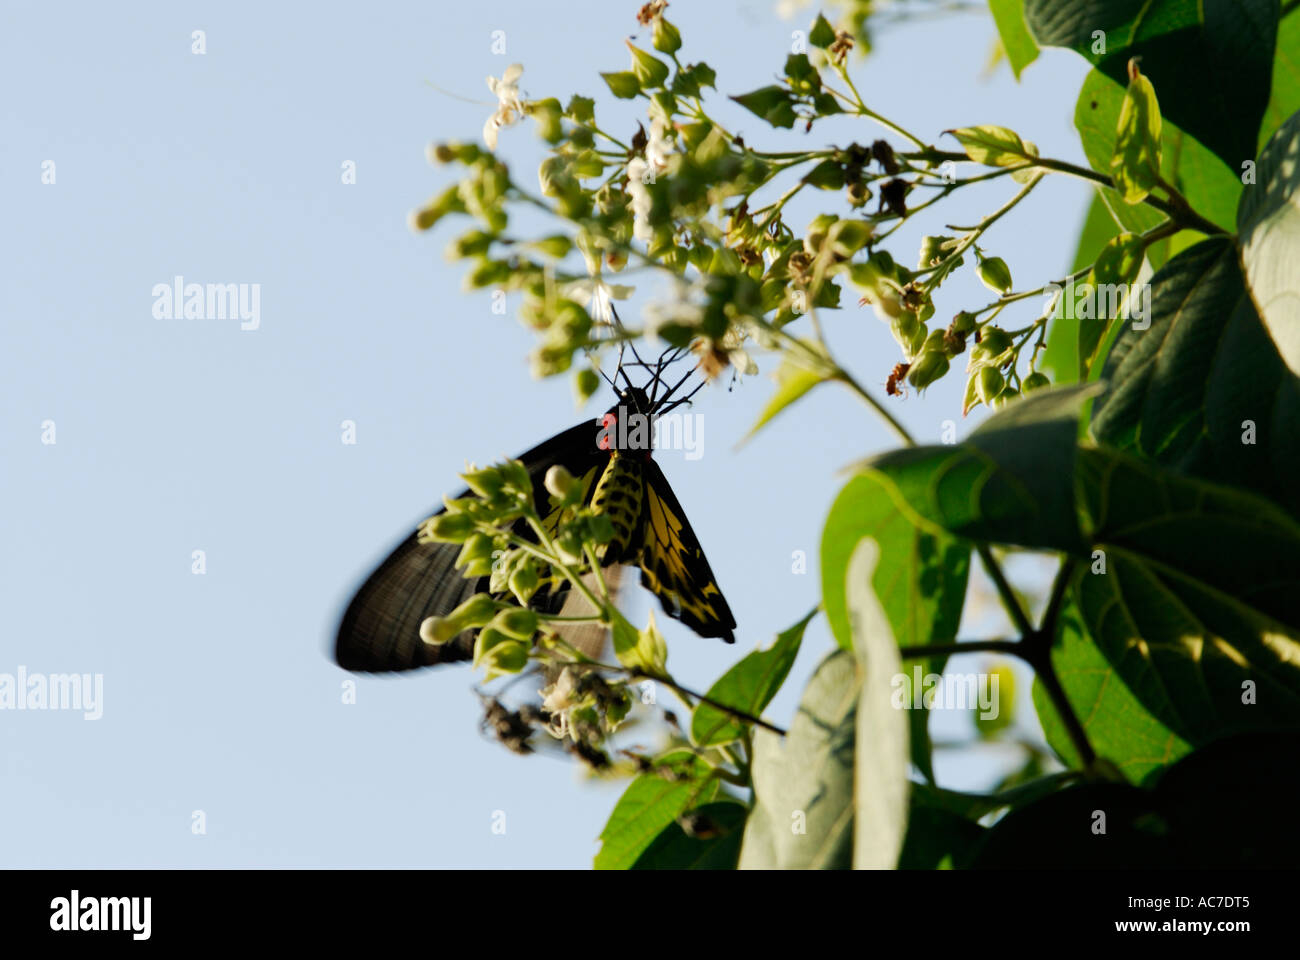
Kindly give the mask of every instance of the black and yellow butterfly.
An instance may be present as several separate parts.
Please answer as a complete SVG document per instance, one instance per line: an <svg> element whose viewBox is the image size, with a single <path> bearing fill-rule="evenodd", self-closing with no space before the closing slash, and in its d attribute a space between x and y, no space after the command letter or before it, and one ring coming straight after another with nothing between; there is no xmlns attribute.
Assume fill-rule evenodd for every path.
<svg viewBox="0 0 1300 960"><path fill-rule="evenodd" d="M601 565L629 564L640 567L642 584L659 598L665 612L703 636L734 642L735 620L682 509L652 454L648 430L625 429L634 416L653 418L690 399L669 400L681 382L656 400L663 365L662 360L652 383L652 395L630 383L618 393L618 403L600 419L582 422L519 456L533 482L538 514L553 521L557 517L543 482L549 467L562 464L582 485L583 503L608 516L616 536L602 549ZM490 577L464 578L456 568L460 545L421 541L413 531L366 580L346 609L336 637L335 658L343 668L360 671L402 670L473 658L473 633L469 631L443 645L424 644L418 633L426 617L447 615L471 595L489 591ZM540 591L529 605L550 613L559 613L566 599L567 589L554 593ZM515 531L532 539L523 525Z"/></svg>

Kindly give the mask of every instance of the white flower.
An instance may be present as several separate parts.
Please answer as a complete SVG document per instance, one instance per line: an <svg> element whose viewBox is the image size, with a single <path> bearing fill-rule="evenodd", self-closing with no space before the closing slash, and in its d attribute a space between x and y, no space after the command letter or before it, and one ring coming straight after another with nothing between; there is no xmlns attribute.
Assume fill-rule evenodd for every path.
<svg viewBox="0 0 1300 960"><path fill-rule="evenodd" d="M520 98L518 81L523 71L522 65L517 63L508 66L501 79L491 76L486 78L487 85L494 95L498 97L499 102L496 112L486 121L483 132L483 138L489 149L496 150L499 129L517 122L524 114L524 103Z"/></svg>
<svg viewBox="0 0 1300 960"><path fill-rule="evenodd" d="M563 289L564 295L588 309L592 316L598 323L609 325L613 323L612 300L627 300L635 290L632 286L606 283L603 278L599 251L595 250L586 236L579 236L577 243L586 263L590 278L569 282Z"/></svg>
<svg viewBox="0 0 1300 960"><path fill-rule="evenodd" d="M562 671L554 683L540 691L543 696L543 709L552 714L561 713L574 705L573 695L576 691L576 682L572 671L566 667Z"/></svg>
<svg viewBox="0 0 1300 960"><path fill-rule="evenodd" d="M647 162L638 156L630 161L627 166L628 184L628 191L631 196L631 206L634 218L633 233L634 238L648 243L654 237L648 219L652 204L652 199L646 184L652 181L648 178L651 168Z"/></svg>
<svg viewBox="0 0 1300 960"><path fill-rule="evenodd" d="M655 118L652 123L645 151L646 160L658 171L667 166L668 157L672 152L672 147L664 136L666 129L663 123L659 118Z"/></svg>

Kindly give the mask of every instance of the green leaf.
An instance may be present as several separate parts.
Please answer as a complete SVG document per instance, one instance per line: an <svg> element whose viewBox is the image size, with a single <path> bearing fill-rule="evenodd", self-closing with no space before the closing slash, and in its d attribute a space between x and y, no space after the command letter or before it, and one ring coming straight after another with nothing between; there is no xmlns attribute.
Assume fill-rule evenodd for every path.
<svg viewBox="0 0 1300 960"><path fill-rule="evenodd" d="M1078 457L1080 523L1094 548L1104 556L1104 569L1095 560L1080 569L1074 581L1075 596L1088 633L1133 694L1158 721L1194 745L1225 731L1300 723L1300 525L1271 502L1243 490L1212 485L1108 449L1080 449Z"/></svg>
<svg viewBox="0 0 1300 960"><path fill-rule="evenodd" d="M799 868L830 869L851 867L853 850L853 781L854 745L860 685L858 661L853 654L838 650L820 664L807 687L785 740L765 730L755 730L752 774L756 799L746 826L739 864L740 869Z"/></svg>
<svg viewBox="0 0 1300 960"><path fill-rule="evenodd" d="M970 160L989 166L1008 167L1023 166L1037 158L1037 150L1022 140L1018 134L1007 128L994 125L984 125L946 131L960 142Z"/></svg>
<svg viewBox="0 0 1300 960"><path fill-rule="evenodd" d="M1094 385L1038 390L991 415L963 444L906 448L866 461L865 470L885 478L894 507L907 515L911 522L929 533L947 532L963 538L1075 553L1083 552L1072 488L1080 406L1101 389Z"/></svg>
<svg viewBox="0 0 1300 960"><path fill-rule="evenodd" d="M641 87L636 75L629 71L602 73L600 74L613 94L620 99L633 99L640 93Z"/></svg>
<svg viewBox="0 0 1300 960"><path fill-rule="evenodd" d="M595 869L626 869L631 867L662 831L686 810L712 799L719 786L713 769L706 761L689 751L679 750L666 755L655 762L670 778L652 771L637 776L623 793L600 836L602 846L594 861Z"/></svg>
<svg viewBox="0 0 1300 960"><path fill-rule="evenodd" d="M1300 443L1300 380L1286 368L1261 324L1243 284L1236 248L1228 238L1208 239L1173 259L1153 277L1149 329L1128 323L1109 355L1102 377L1109 382L1108 392L1096 402L1090 431L1098 441L1207 480L1246 487L1273 499L1300 518ZM1247 424L1254 425L1247 444Z"/></svg>
<svg viewBox="0 0 1300 960"><path fill-rule="evenodd" d="M1050 323L1046 349L1040 358L1039 367L1051 371L1053 382L1059 385L1066 385L1079 380L1078 341L1078 329L1080 322L1071 311L1059 311ZM1069 273L1073 274L1092 264L1108 240L1115 236L1118 228L1116 221L1098 190L1092 197L1077 244L1075 258Z"/></svg>
<svg viewBox="0 0 1300 960"><path fill-rule="evenodd" d="M746 442L777 415L826 379L825 372L812 369L802 357L792 352L788 352L783 355L781 363L776 373L776 390L763 409L758 419L741 442ZM811 349L817 349L810 344Z"/></svg>
<svg viewBox="0 0 1300 960"><path fill-rule="evenodd" d="M1193 209L1226 230L1234 229L1238 197L1243 187L1237 172L1175 125L1167 115L1162 117L1162 177L1187 198ZM1109 164L1114 154L1120 114L1127 88L1094 69L1087 76L1076 105L1075 124L1090 165L1095 171L1110 174ZM1140 234L1150 230L1165 220L1165 216L1146 204L1130 205L1124 202L1119 193L1107 187L1100 190L1114 217L1129 231ZM1147 258L1155 269L1201 235L1193 231L1183 231L1173 237L1159 241L1147 249Z"/></svg>
<svg viewBox="0 0 1300 960"><path fill-rule="evenodd" d="M676 821L667 825L638 858L631 868L635 870L731 870L737 867L747 810L743 804L727 801L720 801L697 807L689 814L696 829L703 828L704 834L691 835Z"/></svg>
<svg viewBox="0 0 1300 960"><path fill-rule="evenodd" d="M811 28L808 39L813 46L824 49L832 45L836 37L836 32L823 15L819 13Z"/></svg>
<svg viewBox="0 0 1300 960"><path fill-rule="evenodd" d="M817 612L815 607L801 621L779 634L770 649L753 651L727 671L706 693L709 699L753 716L760 716L782 685L798 653L806 626ZM731 715L702 701L693 712L691 730L692 741L699 747L714 746L731 742L744 736L743 724Z"/></svg>
<svg viewBox="0 0 1300 960"><path fill-rule="evenodd" d="M1060 632L1052 651L1052 664L1075 714L1098 755L1114 763L1123 774L1137 784L1190 751L1190 745L1149 713L1129 690L1087 634L1077 608L1071 603L1061 613ZM1083 766L1064 725L1040 681L1036 678L1033 687L1033 699L1046 740L1066 765L1077 769Z"/></svg>
<svg viewBox="0 0 1300 960"><path fill-rule="evenodd" d="M1160 92L1163 115L1216 154L1233 171L1256 151L1260 124L1268 102L1279 5L1277 0L1236 0L1230 3L1205 3L1198 0L1152 0L1140 4L1131 0L1025 0L1025 20L1040 46L1070 47L1087 58L1097 69L1122 85L1127 82L1127 62L1133 56L1141 56L1141 68ZM1095 31L1103 32L1104 48L1098 47Z"/></svg>
<svg viewBox="0 0 1300 960"><path fill-rule="evenodd" d="M888 480L870 473L853 477L838 494L824 525L820 557L823 604L834 639L845 650L853 649L845 580L854 549L867 536L880 545L883 561L871 581L899 646L949 643L955 639L965 597L970 559L970 545L944 533L920 529L893 505ZM928 779L934 779L925 708L909 711L913 762ZM934 657L923 662L928 673L941 673L946 657Z"/></svg>
<svg viewBox="0 0 1300 960"><path fill-rule="evenodd" d="M972 821L1000 811L1025 805L1064 788L1083 777L1079 771L1070 770L1036 778L1019 786L992 794L975 794L956 791L925 784L913 784L912 797L913 805L946 812Z"/></svg>
<svg viewBox="0 0 1300 960"><path fill-rule="evenodd" d="M796 101L793 94L785 87L769 85L742 95L730 97L735 101L774 127L783 128L791 128L796 120L794 105Z"/></svg>
<svg viewBox="0 0 1300 960"><path fill-rule="evenodd" d="M881 548L872 538L864 538L854 551L846 574L848 612L853 634L853 644L863 668L857 713L854 773L853 866L858 869L891 869L897 865L906 833L908 797L908 719L894 704L895 679L903 673L900 655L885 612L874 590L873 580L881 564Z"/></svg>
<svg viewBox="0 0 1300 960"><path fill-rule="evenodd" d="M1292 7L1290 12L1280 21L1274 59L1270 98L1260 129L1257 148L1261 151L1272 135L1293 113L1300 109L1300 8Z"/></svg>
<svg viewBox="0 0 1300 960"><path fill-rule="evenodd" d="M1161 166L1161 119L1159 107L1153 86L1134 66L1131 70L1130 81L1121 108L1114 151L1109 165L1113 180L1124 201L1129 204L1140 203L1159 181Z"/></svg>
<svg viewBox="0 0 1300 960"><path fill-rule="evenodd" d="M1238 229L1250 295L1273 341L1292 372L1300 373L1300 272L1296 269L1300 260L1300 114L1298 110L1275 134L1259 157L1256 170L1256 184L1245 190L1238 213Z"/></svg>
<svg viewBox="0 0 1300 960"><path fill-rule="evenodd" d="M1079 319L1077 351L1080 379L1087 380L1094 364L1098 361L1098 347L1107 339L1104 335L1136 309L1141 312L1141 290L1131 288L1143 266L1143 245L1140 236L1124 231L1109 241L1098 254L1092 270L1086 279L1090 294L1096 297L1097 303L1104 306L1090 319ZM1130 298L1136 298L1136 305L1130 309ZM1110 309L1112 302L1116 309Z"/></svg>
<svg viewBox="0 0 1300 960"><path fill-rule="evenodd" d="M656 626L653 611L650 612L648 626L643 630L639 630L616 611L611 631L616 657L623 666L649 677L661 677L665 675L667 652L665 643Z"/></svg>
<svg viewBox="0 0 1300 960"><path fill-rule="evenodd" d="M990 0L989 6L1000 36L1001 43L1015 77L1019 79L1023 70L1037 58L1040 49L1028 29L1024 16L1024 0Z"/></svg>
<svg viewBox="0 0 1300 960"><path fill-rule="evenodd" d="M965 867L987 831L976 822L919 801L915 785L909 803L907 829L898 862L898 869L924 870Z"/></svg>
<svg viewBox="0 0 1300 960"><path fill-rule="evenodd" d="M639 48L629 42L625 41L632 57L631 71L643 89L647 87L654 88L664 86L669 76L669 68L667 64L650 53Z"/></svg>

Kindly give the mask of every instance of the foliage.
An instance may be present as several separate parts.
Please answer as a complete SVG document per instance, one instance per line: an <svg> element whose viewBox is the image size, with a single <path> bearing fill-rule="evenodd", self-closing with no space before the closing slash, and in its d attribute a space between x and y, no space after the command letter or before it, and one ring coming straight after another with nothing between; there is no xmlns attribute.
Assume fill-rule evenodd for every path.
<svg viewBox="0 0 1300 960"><path fill-rule="evenodd" d="M1300 800L1300 784L1260 773L1300 737L1300 300L1294 265L1300 261L1300 92L1284 65L1300 54L1300 14L1263 0L1235 3L1159 0L1146 20L1133 21L1131 3L994 0L992 14L1017 77L1046 45L1073 48L1093 64L1074 113L1088 168L1045 156L1021 133L987 123L953 127L942 147L878 112L852 82L850 50L864 47L866 17L836 24L819 14L768 85L729 98L763 124L812 132L826 116L851 115L878 132L852 144L781 152L729 132L711 110L725 84L706 63L681 58L688 45L659 1L640 10L653 50L628 43L627 63L600 74L610 96L643 106L646 119L620 138L598 120L597 97L521 99L516 68L489 84L501 102L484 133L493 150L463 142L434 145L432 159L460 167L460 178L412 216L421 231L451 217L467 225L449 252L467 261L467 285L522 292L521 318L538 336L532 367L539 377L574 371L580 397L592 394L591 363L620 343L651 336L694 350L709 376L773 361L779 384L754 431L826 382L846 387L898 434L902 447L860 462L832 505L822 541L822 607L838 646L815 672L788 733L761 719L799 652L810 616L743 658L701 696L674 680L654 621L640 631L618 613L594 561L610 530L574 496L572 477L547 477L557 517L549 527L535 511L527 474L514 462L465 475L475 493L429 524L427 536L464 543L466 576L490 573L519 604L477 598L424 632L431 643L480 627L474 660L491 678L540 663L553 678L535 722L596 767L636 773L602 833L597 867L948 866L1024 864L1253 864L1283 857L1248 801L1267 789L1272 806ZM984 798L935 787L924 709L900 714L913 690L904 663L938 674L951 654L981 651L1019 657L1035 670L1034 704L1063 776L1035 757L1018 782ZM993 413L961 443L918 447L885 405L836 359L824 317L857 301L888 327L900 349L886 394L965 376L964 414L982 404ZM1070 274L1017 287L1007 260L986 250L986 232L1049 176L1081 177L1097 189ZM676 690L692 713L664 754L617 761L607 747L647 678ZM588 595L596 622L612 627L619 664L599 664L566 644L529 598L565 582ZM960 189L1006 182L1007 199L975 224L925 238L919 257L889 247L898 226ZM987 568L1017 635L957 642L972 554ZM1001 568L1004 550L1029 549L1054 557L1058 568L1044 610L1035 617ZM529 120L548 146L534 186L494 152L499 130ZM668 275L675 294L623 326L609 307L628 293L612 276ZM958 271L973 270L992 296L936 321L939 287ZM789 200L814 193L831 209L804 226L788 221ZM524 236L510 230L521 207L543 212L556 226ZM1004 309L1037 300L1045 309L1022 327L999 324ZM522 518L537 542L511 532ZM1006 733L995 719L980 735Z"/></svg>

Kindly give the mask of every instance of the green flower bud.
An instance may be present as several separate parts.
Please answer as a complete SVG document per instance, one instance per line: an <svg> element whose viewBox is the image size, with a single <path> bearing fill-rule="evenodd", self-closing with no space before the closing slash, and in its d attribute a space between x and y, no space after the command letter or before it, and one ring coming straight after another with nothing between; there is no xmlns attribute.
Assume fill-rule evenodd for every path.
<svg viewBox="0 0 1300 960"><path fill-rule="evenodd" d="M526 468L520 460L508 459L499 466L503 477L510 490L518 495L529 497L533 495L532 479Z"/></svg>
<svg viewBox="0 0 1300 960"><path fill-rule="evenodd" d="M520 640L530 640L537 630L539 619L535 612L524 607L511 607L499 612L487 629L495 629L508 636Z"/></svg>
<svg viewBox="0 0 1300 960"><path fill-rule="evenodd" d="M952 329L959 334L968 334L974 330L976 321L975 315L969 312L963 311L955 315L952 322Z"/></svg>
<svg viewBox="0 0 1300 960"><path fill-rule="evenodd" d="M459 632L460 630L485 626L493 619L498 609L498 603L486 594L480 593L472 596L463 602L444 619L453 622Z"/></svg>
<svg viewBox="0 0 1300 960"><path fill-rule="evenodd" d="M928 350L920 354L916 362L912 364L908 374L908 380L911 385L919 389L925 388L946 374L949 368L949 359L941 350Z"/></svg>
<svg viewBox="0 0 1300 960"><path fill-rule="evenodd" d="M674 54L681 46L681 35L677 28L660 15L654 22L652 37L652 42L655 49L666 54Z"/></svg>
<svg viewBox="0 0 1300 960"><path fill-rule="evenodd" d="M840 220L834 225L829 234L832 252L844 258L850 257L863 247L870 238L873 231L871 225L862 220Z"/></svg>
<svg viewBox="0 0 1300 960"><path fill-rule="evenodd" d="M928 328L926 324L920 323L908 347L909 355L915 357L921 354L925 349L925 344L929 336Z"/></svg>
<svg viewBox="0 0 1300 960"><path fill-rule="evenodd" d="M561 559L566 563L579 563L583 558L583 546L581 537L576 530L570 528L562 532L555 540L555 545Z"/></svg>
<svg viewBox="0 0 1300 960"><path fill-rule="evenodd" d="M528 649L519 641L507 641L495 645L485 652L484 657L475 660L475 665L481 664L486 668L487 678L491 679L502 674L518 674L528 665Z"/></svg>
<svg viewBox="0 0 1300 960"><path fill-rule="evenodd" d="M538 589L540 584L540 577L532 561L526 560L515 567L511 572L508 579L508 585L511 592L519 603L527 604Z"/></svg>
<svg viewBox="0 0 1300 960"><path fill-rule="evenodd" d="M495 498L501 493L505 480L501 470L495 467L489 467L461 474L462 478L473 492L482 498L490 500Z"/></svg>
<svg viewBox="0 0 1300 960"><path fill-rule="evenodd" d="M476 638L473 655L473 666L479 666L485 656L492 648L505 643L516 643L511 638L490 626L485 626L479 632Z"/></svg>
<svg viewBox="0 0 1300 960"><path fill-rule="evenodd" d="M1012 288L1012 277L1008 266L1000 257L984 258L977 266L977 274L982 283L991 290L1001 295L1008 293Z"/></svg>
<svg viewBox="0 0 1300 960"><path fill-rule="evenodd" d="M1002 390L1005 384L1004 377L996 367L983 367L975 373L976 384L976 394L981 402L988 406L992 407L992 401Z"/></svg>
<svg viewBox="0 0 1300 960"><path fill-rule="evenodd" d="M454 621L448 618L435 616L426 618L420 625L419 635L423 643L434 645L439 645L449 641L459 634L460 628Z"/></svg>
<svg viewBox="0 0 1300 960"><path fill-rule="evenodd" d="M456 562L456 567L461 567L473 561L488 560L490 569L491 554L494 548L494 542L493 538L481 532L475 532L465 540L461 551Z"/></svg>
<svg viewBox="0 0 1300 960"><path fill-rule="evenodd" d="M447 252L449 259L461 259L472 256L477 256L487 253L493 241L493 236L482 231L476 230L471 230L457 238L449 245Z"/></svg>
<svg viewBox="0 0 1300 960"><path fill-rule="evenodd" d="M1022 385L1023 389L1026 393L1047 387L1050 387L1050 379L1044 374L1040 372L1033 372L1023 380Z"/></svg>
<svg viewBox="0 0 1300 960"><path fill-rule="evenodd" d="M1001 409L1021 395L1014 387L1007 386L994 398L991 405L993 409Z"/></svg>
<svg viewBox="0 0 1300 960"><path fill-rule="evenodd" d="M991 362L997 360L1013 346L1012 338L1003 330L997 327L986 327L981 331L980 340L971 350L971 366L987 365Z"/></svg>
<svg viewBox="0 0 1300 960"><path fill-rule="evenodd" d="M934 330L928 334L923 344L922 351L928 351L933 350L946 352L945 337L945 330Z"/></svg>
<svg viewBox="0 0 1300 960"><path fill-rule="evenodd" d="M600 387L600 378L596 371L588 367L581 369L575 373L573 383L576 404L580 409Z"/></svg>
<svg viewBox="0 0 1300 960"><path fill-rule="evenodd" d="M465 541L475 530L475 520L466 513L442 513L431 518L424 523L421 530L422 535L433 541L453 543Z"/></svg>
<svg viewBox="0 0 1300 960"><path fill-rule="evenodd" d="M813 256L820 251L831 228L838 220L833 214L822 214L815 218L808 226L803 242L804 250Z"/></svg>

